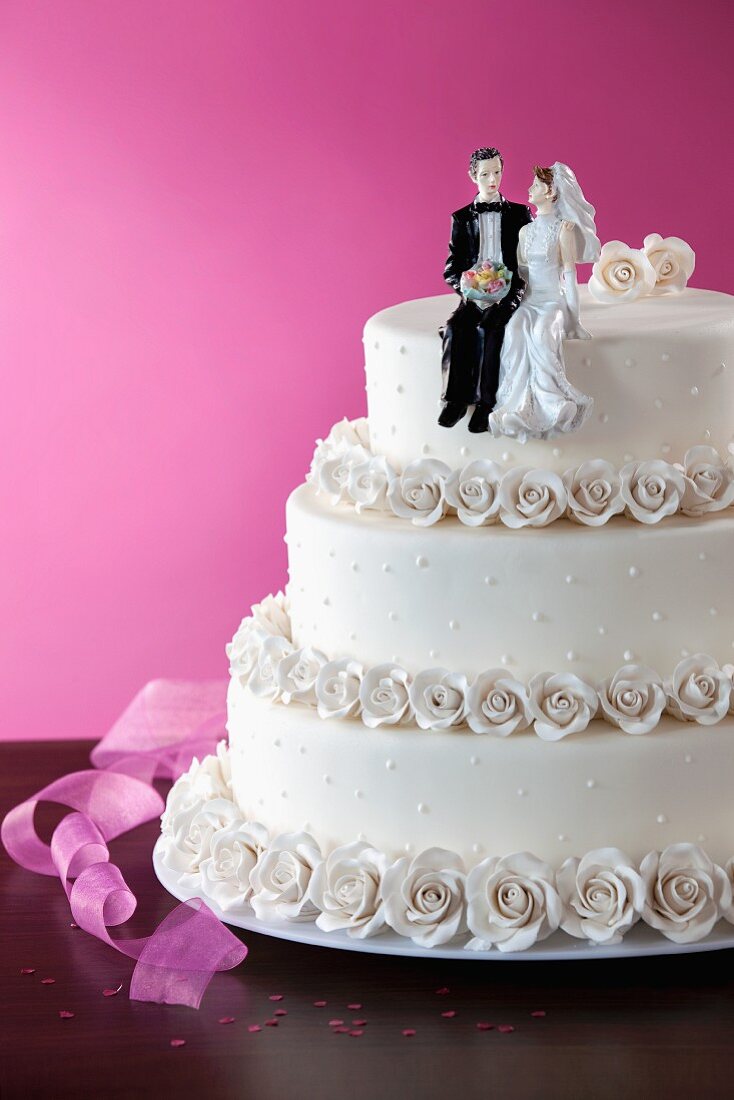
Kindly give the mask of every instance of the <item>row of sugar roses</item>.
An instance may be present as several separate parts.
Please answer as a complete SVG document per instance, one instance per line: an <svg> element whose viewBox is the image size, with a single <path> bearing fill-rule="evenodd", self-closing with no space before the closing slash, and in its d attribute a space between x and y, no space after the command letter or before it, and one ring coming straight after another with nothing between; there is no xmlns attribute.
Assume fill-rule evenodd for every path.
<svg viewBox="0 0 734 1100"><path fill-rule="evenodd" d="M694 844L678 844L648 854L639 865L614 847L567 859L556 873L548 864L526 852L484 859L468 873L459 855L437 847L393 862L363 840L338 847L325 860L315 840L306 832L283 834L270 841L264 825L243 820L233 802L225 797L191 803L185 796L179 803L177 785L170 791L159 848L164 864L177 874L179 885L202 893L228 912L250 903L259 920L314 921L324 932L343 931L355 938L371 937L388 928L424 947L434 947L471 934L467 949L513 951L525 950L560 928L573 936L601 944L615 944L640 919L677 943L690 943L706 937L721 916L734 923L732 896L733 859L722 869Z"/></svg>
<svg viewBox="0 0 734 1100"><path fill-rule="evenodd" d="M383 456L369 455L360 444L333 456L326 451L315 457L310 476L318 491L326 492L334 504L344 500L354 504L358 512L368 508L388 511L419 526L431 526L453 512L466 526L477 527L500 522L512 528L541 527L564 517L586 526L601 526L620 513L643 524L654 524L677 512L695 517L727 508L734 502L734 472L713 447L702 445L690 449L680 465L657 460L627 463L620 471L606 460L591 460L560 475L547 470L516 467L505 471L491 460L476 460L455 471L439 460L426 458L410 463L400 476L393 471Z"/></svg>
<svg viewBox="0 0 734 1100"><path fill-rule="evenodd" d="M584 730L597 715L628 734L643 734L655 729L665 711L676 719L707 725L718 723L734 708L733 666L721 667L712 657L699 653L681 660L666 683L654 670L639 664L627 664L595 688L573 673L539 673L525 685L512 677L505 668L482 671L470 684L465 676L439 667L425 670L412 677L396 664L386 663L366 669L352 657L330 660L314 647L295 648L287 637L265 633L252 617L244 620L228 649L231 675L260 698L316 706L320 718L360 718L367 727L416 724L423 729L444 730L467 725L474 733L505 736L531 727L543 740L554 741Z"/></svg>

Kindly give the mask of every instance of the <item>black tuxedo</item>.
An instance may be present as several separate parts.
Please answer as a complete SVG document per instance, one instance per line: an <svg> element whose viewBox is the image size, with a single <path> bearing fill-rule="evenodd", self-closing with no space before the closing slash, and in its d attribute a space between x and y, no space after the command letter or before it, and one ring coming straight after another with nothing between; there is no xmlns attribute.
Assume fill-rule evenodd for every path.
<svg viewBox="0 0 734 1100"><path fill-rule="evenodd" d="M521 301L524 291L524 283L517 270L517 250L519 230L533 219L527 206L502 199L500 203L500 237L503 263L513 272L510 291L501 302L483 311L471 302L461 301L442 331L443 342L442 365L442 400L465 405L484 403L494 408L499 377L500 356L505 325ZM479 257L480 239L479 215L474 202L453 213L449 252L444 271L444 278L459 295L461 274L475 265Z"/></svg>

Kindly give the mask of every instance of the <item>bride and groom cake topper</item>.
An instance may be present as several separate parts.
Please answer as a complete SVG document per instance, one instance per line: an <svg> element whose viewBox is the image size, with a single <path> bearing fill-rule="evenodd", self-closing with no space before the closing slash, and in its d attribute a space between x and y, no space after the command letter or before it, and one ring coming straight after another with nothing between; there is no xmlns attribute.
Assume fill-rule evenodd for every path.
<svg viewBox="0 0 734 1100"><path fill-rule="evenodd" d="M563 338L590 339L590 335L580 323L576 264L597 261L600 251L592 206L587 202L572 170L560 161L547 168L536 165L527 197L537 210L534 219L527 205L507 201L499 191L505 162L498 148L484 147L473 152L468 173L479 190L474 202L453 213L451 239L443 277L463 299L443 329L441 426L454 427L474 405L469 431L509 436L523 442L529 439L548 439L578 429L591 411L593 401L572 386L566 377L563 353Z"/></svg>

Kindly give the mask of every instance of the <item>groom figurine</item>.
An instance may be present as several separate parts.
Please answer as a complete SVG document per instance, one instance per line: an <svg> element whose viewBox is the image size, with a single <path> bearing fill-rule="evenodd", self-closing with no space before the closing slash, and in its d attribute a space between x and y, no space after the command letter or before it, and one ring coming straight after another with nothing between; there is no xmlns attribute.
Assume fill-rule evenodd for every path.
<svg viewBox="0 0 734 1100"><path fill-rule="evenodd" d="M452 233L443 277L459 295L461 274L483 260L501 261L513 273L509 292L505 298L484 310L474 302L463 299L442 330L442 398L444 406L437 422L444 427L452 427L464 417L470 404L475 406L468 428L470 432L479 433L487 430L489 415L495 405L499 378L500 355L505 326L522 299L524 284L517 271L517 247L520 228L532 220L529 208L523 204L508 202L499 191L503 170L503 157L497 148L485 147L476 150L471 156L469 176L479 189L475 201L452 214Z"/></svg>

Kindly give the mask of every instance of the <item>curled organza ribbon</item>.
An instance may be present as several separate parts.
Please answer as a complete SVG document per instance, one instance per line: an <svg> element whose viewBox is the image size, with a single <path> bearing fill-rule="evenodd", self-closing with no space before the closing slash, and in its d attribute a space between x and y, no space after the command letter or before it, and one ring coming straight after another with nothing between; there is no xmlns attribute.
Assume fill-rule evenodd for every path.
<svg viewBox="0 0 734 1100"><path fill-rule="evenodd" d="M75 922L84 930L137 961L130 986L131 999L198 1006L214 972L233 968L246 957L247 948L198 897L177 906L148 938L117 940L108 931L124 923L133 915L137 903L119 868L110 861L107 842L163 813L164 802L151 785L154 778L175 779L189 767L192 760L214 752L224 733L224 685L220 682L158 681L146 685L91 754L96 770L77 771L55 781L8 813L0 826L0 837L11 858L28 870L59 877L67 895ZM58 803L70 810L55 829L49 846L39 839L34 823L35 807L42 801Z"/></svg>

